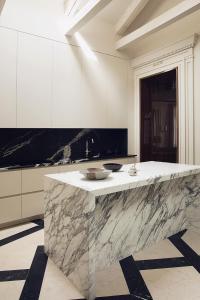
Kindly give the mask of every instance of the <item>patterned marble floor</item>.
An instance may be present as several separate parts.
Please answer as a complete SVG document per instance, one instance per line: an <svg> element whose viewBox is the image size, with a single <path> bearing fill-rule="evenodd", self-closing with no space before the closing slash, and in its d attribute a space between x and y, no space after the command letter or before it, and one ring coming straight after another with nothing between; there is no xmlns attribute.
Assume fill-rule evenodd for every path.
<svg viewBox="0 0 200 300"><path fill-rule="evenodd" d="M200 300L200 236L194 232L186 231L169 238L144 251L129 257L110 267L105 271L98 272L96 275L97 279L97 300L141 299L166 300ZM34 222L0 230L0 300L61 300L84 299L81 295L64 276L44 253L43 248L43 220L35 220Z"/></svg>

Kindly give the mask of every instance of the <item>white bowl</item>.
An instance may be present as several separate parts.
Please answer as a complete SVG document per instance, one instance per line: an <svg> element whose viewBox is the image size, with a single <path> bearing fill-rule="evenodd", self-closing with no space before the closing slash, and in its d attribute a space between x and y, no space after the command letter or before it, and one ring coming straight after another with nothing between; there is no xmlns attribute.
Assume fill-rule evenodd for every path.
<svg viewBox="0 0 200 300"><path fill-rule="evenodd" d="M112 172L113 171L103 169L101 168L89 168L85 170L81 170L80 172L86 179L93 180L101 180L107 178Z"/></svg>

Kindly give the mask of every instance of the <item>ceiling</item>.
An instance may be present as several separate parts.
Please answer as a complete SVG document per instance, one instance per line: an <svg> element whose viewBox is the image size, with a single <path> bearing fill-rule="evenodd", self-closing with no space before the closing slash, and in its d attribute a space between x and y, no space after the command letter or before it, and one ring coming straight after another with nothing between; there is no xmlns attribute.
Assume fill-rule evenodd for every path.
<svg viewBox="0 0 200 300"><path fill-rule="evenodd" d="M116 24L119 19L125 11L131 2L135 1L133 0L112 0L110 4L105 7L98 15L98 17L99 17L107 22L112 24Z"/></svg>
<svg viewBox="0 0 200 300"><path fill-rule="evenodd" d="M131 2L135 1L133 0L113 0L96 16L102 19L111 24L116 24L121 15L123 14ZM75 0L75 6L74 4L75 10L72 10L74 14L81 10L83 7L89 1L87 0ZM73 0L68 0L66 3L66 5L72 1L73 3Z"/></svg>
<svg viewBox="0 0 200 300"><path fill-rule="evenodd" d="M169 44L174 44L177 40L181 40L191 35L195 32L200 32L200 25L199 21L200 15L200 10L195 12L153 33L129 45L122 51L130 57L134 57L142 55L156 48L160 48L165 47ZM133 22L129 27L126 33L127 34L135 30L163 13L171 8L184 1L185 0L149 0L143 9ZM135 0L112 0L104 9L100 11L96 17L110 24L115 28L118 21L128 8ZM80 2L79 8L82 8L86 4L88 0L75 0Z"/></svg>
<svg viewBox="0 0 200 300"><path fill-rule="evenodd" d="M195 32L200 33L200 9L197 11L145 37L131 44L121 52L115 52L115 42L119 38L115 31L115 27L119 19L124 13L129 5L136 0L112 0L94 19L103 20L103 22L97 22L93 20L85 28L85 34L88 38L88 42L92 45L93 49L101 49L101 51L105 51L125 56L134 57L142 55L156 48L161 48L192 35ZM7 0L0 18L0 25L10 28L14 28L19 31L31 33L35 35L42 36L65 42L66 24L66 16L64 13L64 3L69 0ZM150 0L138 17L138 21L131 25L126 33L133 31L158 15L169 9L169 2L173 6L184 0ZM89 0L78 0L80 9ZM107 26L106 22L111 24L111 26ZM100 29L98 24L101 24Z"/></svg>

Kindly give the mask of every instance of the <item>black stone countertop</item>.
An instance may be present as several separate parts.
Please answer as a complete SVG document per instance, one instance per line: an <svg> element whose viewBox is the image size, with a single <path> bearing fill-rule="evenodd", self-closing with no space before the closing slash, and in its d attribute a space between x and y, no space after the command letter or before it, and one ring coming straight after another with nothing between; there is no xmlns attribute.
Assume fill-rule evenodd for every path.
<svg viewBox="0 0 200 300"><path fill-rule="evenodd" d="M55 166L65 166L75 164L80 164L88 162L97 161L102 161L106 160L117 159L132 158L138 156L134 154L130 154L130 155L125 156L105 157L107 158L100 157L102 158L97 158L83 159L78 161L74 161L69 163L63 164L46 164L48 163L41 164L25 165L23 166L17 165L6 167L0 167L0 172L11 171L21 170L28 169L42 168Z"/></svg>

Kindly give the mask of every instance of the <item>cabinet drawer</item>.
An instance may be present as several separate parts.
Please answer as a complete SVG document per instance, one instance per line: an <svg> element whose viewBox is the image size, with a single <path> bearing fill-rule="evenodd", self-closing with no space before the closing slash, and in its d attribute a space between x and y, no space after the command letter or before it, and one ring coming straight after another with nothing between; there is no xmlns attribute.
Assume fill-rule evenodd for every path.
<svg viewBox="0 0 200 300"><path fill-rule="evenodd" d="M21 196L12 196L14 197L2 198L0 200L0 223L2 224L7 222L14 221L20 219L21 219Z"/></svg>
<svg viewBox="0 0 200 300"><path fill-rule="evenodd" d="M23 218L40 215L44 213L44 193L42 192L37 192L39 193L34 193L30 194L22 195L22 216Z"/></svg>
<svg viewBox="0 0 200 300"><path fill-rule="evenodd" d="M132 164L136 162L136 158L134 157L128 157L126 158L118 158L114 160L110 160L107 162L112 162L124 164ZM106 163L105 161L104 163Z"/></svg>
<svg viewBox="0 0 200 300"><path fill-rule="evenodd" d="M27 193L32 192L39 191L43 190L44 184L44 175L48 174L57 173L57 167L48 167L44 168L38 168L26 170L22 170L22 193Z"/></svg>
<svg viewBox="0 0 200 300"><path fill-rule="evenodd" d="M130 164L135 162L135 158L133 157L128 157L126 158L121 158L106 160L93 161L87 162L68 165L60 166L58 166L58 172L69 172L73 171L82 170L87 168L96 167L103 167L103 164L106 163L112 162L124 164Z"/></svg>
<svg viewBox="0 0 200 300"><path fill-rule="evenodd" d="M62 173L63 172L70 172L80 170L82 170L90 167L101 166L96 162L97 163L93 162L85 162L87 163L82 163L78 164L80 163L66 165L60 166L58 167L58 171Z"/></svg>
<svg viewBox="0 0 200 300"><path fill-rule="evenodd" d="M14 195L21 194L21 171L8 171L0 173L0 197L2 197Z"/></svg>

